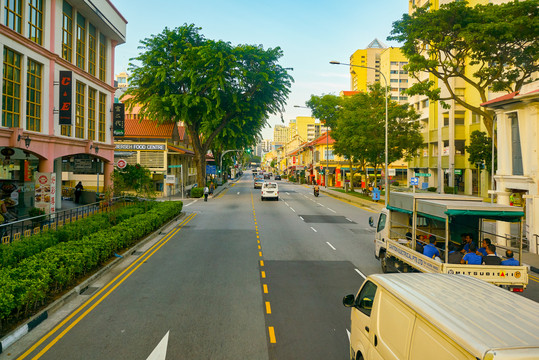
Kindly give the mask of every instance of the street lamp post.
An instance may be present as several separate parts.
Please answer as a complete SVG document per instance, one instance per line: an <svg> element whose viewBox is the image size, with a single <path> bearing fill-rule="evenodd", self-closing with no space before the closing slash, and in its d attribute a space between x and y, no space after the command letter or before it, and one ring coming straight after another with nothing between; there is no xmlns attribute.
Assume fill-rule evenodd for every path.
<svg viewBox="0 0 539 360"><path fill-rule="evenodd" d="M355 67L365 68L374 70L380 74L384 80L385 86L385 170L384 179L386 192L385 195L385 206L388 207L389 193L390 193L388 183L388 89L388 85L387 80L384 74L378 69L373 67L343 63L336 61L330 61L330 64L343 65ZM350 180L353 181L353 179Z"/></svg>

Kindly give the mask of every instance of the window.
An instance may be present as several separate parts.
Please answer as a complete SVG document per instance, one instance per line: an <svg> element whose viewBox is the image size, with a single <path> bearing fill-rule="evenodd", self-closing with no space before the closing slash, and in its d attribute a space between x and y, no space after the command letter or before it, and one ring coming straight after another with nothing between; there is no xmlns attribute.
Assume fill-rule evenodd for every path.
<svg viewBox="0 0 539 360"><path fill-rule="evenodd" d="M368 280L364 285L356 299L355 306L358 310L365 314L365 315L370 316L372 309L374 301L376 295L377 287L375 284Z"/></svg>
<svg viewBox="0 0 539 360"><path fill-rule="evenodd" d="M381 213L379 218L377 228L377 232L379 232L385 228L386 220L387 217L386 214Z"/></svg>
<svg viewBox="0 0 539 360"><path fill-rule="evenodd" d="M455 140L454 145L455 143L455 153L458 155L463 155L465 152L465 140Z"/></svg>
<svg viewBox="0 0 539 360"><path fill-rule="evenodd" d="M3 72L2 112L2 126L9 127L19 127L21 90L21 55L10 49L4 47Z"/></svg>
<svg viewBox="0 0 539 360"><path fill-rule="evenodd" d="M334 160L334 156L333 151L332 149L324 149L325 154L326 156L324 160Z"/></svg>
<svg viewBox="0 0 539 360"><path fill-rule="evenodd" d="M512 113L508 115L511 126L511 134L512 166L512 175L520 175L520 176L524 174L523 169L522 153L520 137L519 123L517 113Z"/></svg>
<svg viewBox="0 0 539 360"><path fill-rule="evenodd" d="M91 24L89 24L88 50L88 71L91 75L95 76L96 74L96 62L97 60L96 55L97 43L96 32L96 28Z"/></svg>
<svg viewBox="0 0 539 360"><path fill-rule="evenodd" d="M72 46L73 24L73 20L72 18L73 10L70 4L65 1L63 3L63 9L62 32L62 58L70 62L72 61Z"/></svg>
<svg viewBox="0 0 539 360"><path fill-rule="evenodd" d="M105 82L106 80L106 60L107 62L106 55L106 39L104 35L100 34L99 41L99 78L100 80Z"/></svg>
<svg viewBox="0 0 539 360"><path fill-rule="evenodd" d="M98 141L104 142L105 140L105 134L106 112L106 94L102 93L99 93L99 118Z"/></svg>
<svg viewBox="0 0 539 360"><path fill-rule="evenodd" d="M97 92L95 89L89 88L88 95L88 139L91 140L95 140L96 122L96 96Z"/></svg>
<svg viewBox="0 0 539 360"><path fill-rule="evenodd" d="M86 57L85 59L86 45L86 29L85 18L79 14L77 14L76 38L76 66L84 70L85 69L85 65Z"/></svg>
<svg viewBox="0 0 539 360"><path fill-rule="evenodd" d="M84 104L85 98L85 84L78 82L76 82L76 110L75 117L76 121L75 122L75 137L82 139L84 138L85 124L85 108Z"/></svg>
<svg viewBox="0 0 539 360"><path fill-rule="evenodd" d="M42 46L43 22L43 0L29 0L28 5L29 18L28 23L28 38L38 44Z"/></svg>
<svg viewBox="0 0 539 360"><path fill-rule="evenodd" d="M9 28L19 33L22 33L22 11L23 7L22 0L5 0L4 12L5 16L4 24Z"/></svg>
<svg viewBox="0 0 539 360"><path fill-rule="evenodd" d="M27 109L26 114L27 122L26 126L27 130L41 132L41 105L42 83L42 65L28 58L27 79Z"/></svg>

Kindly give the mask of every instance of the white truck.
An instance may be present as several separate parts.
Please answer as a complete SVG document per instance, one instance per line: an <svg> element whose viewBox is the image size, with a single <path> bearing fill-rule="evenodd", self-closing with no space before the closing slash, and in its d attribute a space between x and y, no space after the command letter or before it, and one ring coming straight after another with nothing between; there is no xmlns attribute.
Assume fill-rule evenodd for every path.
<svg viewBox="0 0 539 360"><path fill-rule="evenodd" d="M398 193L392 192L388 206L381 211L376 228L375 242L375 257L380 260L383 272L412 272L460 274L470 275L515 292L522 292L528 284L528 268L522 265L522 219L524 215L522 208L518 207L486 203L476 197L448 194L426 193ZM495 234L487 234L483 225L485 220L505 221L520 224L520 237L518 247L520 266L485 265L449 264L449 243L461 245L461 233L472 233L474 240L481 244L481 239L489 237L495 244L495 238L502 238ZM430 258L417 251L417 235L435 236L439 244L440 260Z"/></svg>

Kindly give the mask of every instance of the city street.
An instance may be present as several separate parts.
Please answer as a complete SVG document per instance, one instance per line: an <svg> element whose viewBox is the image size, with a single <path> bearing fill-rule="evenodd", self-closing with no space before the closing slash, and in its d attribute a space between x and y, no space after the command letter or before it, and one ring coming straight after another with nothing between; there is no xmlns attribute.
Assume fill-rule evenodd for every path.
<svg viewBox="0 0 539 360"><path fill-rule="evenodd" d="M129 255L135 260L112 272L110 278L100 280L57 315L69 316L53 330L62 319L49 319L44 326L33 331L0 355L0 359L269 359L345 359L349 357L348 342L350 311L342 306L342 296L356 292L367 275L380 272L380 265L373 255L373 229L368 226L368 218L377 214L338 200L323 193L316 199L310 187L280 181L279 201L261 200L259 189L254 190L252 177L249 172L227 190L207 200L186 200L184 208L185 216L168 232L146 246L145 251ZM539 282L530 279L530 286L522 295L539 301Z"/></svg>

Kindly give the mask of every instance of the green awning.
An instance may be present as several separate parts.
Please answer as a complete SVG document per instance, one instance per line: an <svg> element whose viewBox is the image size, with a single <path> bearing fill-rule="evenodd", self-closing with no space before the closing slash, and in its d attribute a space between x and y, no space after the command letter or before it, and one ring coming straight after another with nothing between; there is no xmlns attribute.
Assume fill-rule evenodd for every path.
<svg viewBox="0 0 539 360"><path fill-rule="evenodd" d="M388 205L387 208L392 211L395 211L408 214L411 215L413 214L413 212L405 209L395 207Z"/></svg>
<svg viewBox="0 0 539 360"><path fill-rule="evenodd" d="M454 216L474 216L485 219L496 220L510 222L519 222L524 215L524 211L485 211L477 210L455 209L450 209L445 212L445 214L451 217Z"/></svg>

